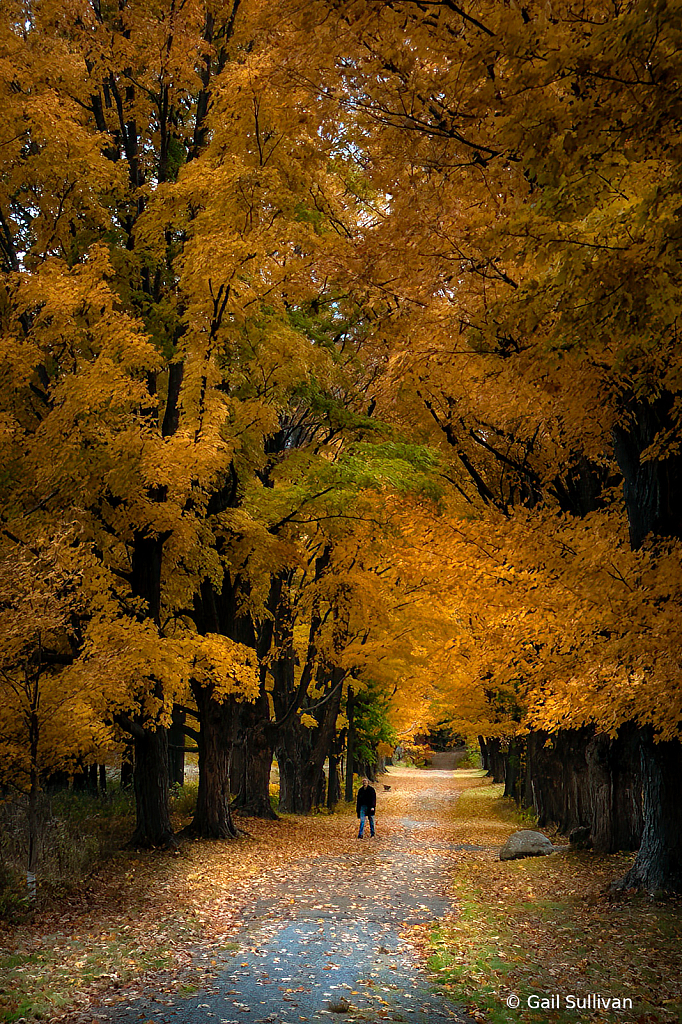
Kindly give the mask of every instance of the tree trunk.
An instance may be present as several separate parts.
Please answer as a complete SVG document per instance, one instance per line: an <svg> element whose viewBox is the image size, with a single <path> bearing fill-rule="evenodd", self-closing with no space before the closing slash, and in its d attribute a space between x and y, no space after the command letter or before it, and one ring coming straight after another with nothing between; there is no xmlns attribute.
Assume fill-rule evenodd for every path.
<svg viewBox="0 0 682 1024"><path fill-rule="evenodd" d="M628 850L638 849L641 843L644 824L642 800L642 781L641 764L639 755L640 729L631 722L620 728L617 741L614 745L615 764L614 769L617 774L617 784L614 795L615 849Z"/></svg>
<svg viewBox="0 0 682 1024"><path fill-rule="evenodd" d="M168 771L168 731L154 719L132 721L123 716L116 715L117 723L132 735L134 750L133 782L137 819L130 845L141 848L177 846L170 819ZM147 534L144 530L135 530L131 555L131 588L134 595L147 603L147 617L158 629L160 625L161 591L161 579L164 543L171 534L167 532L160 535ZM161 708L165 704L163 683L158 679L151 678L146 681ZM162 488L158 494L150 495L154 500L162 500Z"/></svg>
<svg viewBox="0 0 682 1024"><path fill-rule="evenodd" d="M340 759L340 755L335 753L329 753L329 770L327 788L327 808L331 811L339 801L341 797Z"/></svg>
<svg viewBox="0 0 682 1024"><path fill-rule="evenodd" d="M121 788L128 789L134 785L134 760L132 740L126 747L121 757L121 775L120 780Z"/></svg>
<svg viewBox="0 0 682 1024"><path fill-rule="evenodd" d="M169 780L171 785L184 786L185 724L186 714L174 706L172 717L172 721L168 731L169 751Z"/></svg>
<svg viewBox="0 0 682 1024"><path fill-rule="evenodd" d="M520 801L521 775L523 748L523 740L510 740L508 749L504 756L505 764L505 784L504 797L512 797L518 804Z"/></svg>
<svg viewBox="0 0 682 1024"><path fill-rule="evenodd" d="M296 715L289 724L281 732L277 749L277 759L279 768L280 782L279 811L283 813L308 813L312 808L312 796L309 785L304 785L304 775L310 752L310 745L307 733Z"/></svg>
<svg viewBox="0 0 682 1024"><path fill-rule="evenodd" d="M478 739L481 755L481 766L488 774L490 768L487 744L485 738L479 735Z"/></svg>
<svg viewBox="0 0 682 1024"><path fill-rule="evenodd" d="M312 732L301 725L297 716L293 716L286 728L282 729L280 746L278 750L278 761L280 769L280 810L287 813L308 813L324 802L326 783L323 766L333 737L341 701L343 672L334 668L330 684L332 695L325 705L318 728Z"/></svg>
<svg viewBox="0 0 682 1024"><path fill-rule="evenodd" d="M678 741L654 743L651 729L642 730L640 741L644 827L640 848L634 866L616 886L623 889L636 888L652 892L664 890L678 893L682 892L682 802L680 798L680 780L682 776L682 744Z"/></svg>
<svg viewBox="0 0 682 1024"><path fill-rule="evenodd" d="M540 827L553 823L562 833L567 834L577 827L588 827L591 823L591 800L589 787L588 768L585 758L585 749L592 736L591 729L563 730L549 737L545 733L537 734L538 740L531 744L531 755L532 770L531 787Z"/></svg>
<svg viewBox="0 0 682 1024"><path fill-rule="evenodd" d="M501 741L497 738L491 738L487 740L488 762L488 775L492 777L494 783L499 784L505 782L505 768L504 757L501 751Z"/></svg>
<svg viewBox="0 0 682 1024"><path fill-rule="evenodd" d="M233 708L229 699L221 703L213 699L212 688L203 687L193 682L192 690L200 715L201 726L197 741L198 745L199 779L197 803L193 821L184 831L189 834L212 839L234 838L239 834L232 818L230 807L229 763Z"/></svg>
<svg viewBox="0 0 682 1024"><path fill-rule="evenodd" d="M676 427L671 414L677 396L665 391L655 402L631 400L627 425L616 425L613 429L614 452L624 479L623 493L628 516L631 546L637 550L647 535L682 537L682 455L674 453L661 460L653 459L641 460L642 452L650 446L659 431Z"/></svg>
<svg viewBox="0 0 682 1024"><path fill-rule="evenodd" d="M235 705L234 711L233 742L230 764L230 786L233 797L233 808L238 809L241 814L273 820L279 819L272 807L270 795L270 776L274 752L274 734L270 726L267 696L264 694L253 704L243 702Z"/></svg>
<svg viewBox="0 0 682 1024"><path fill-rule="evenodd" d="M642 831L641 788L641 774L639 768L638 732L633 726L621 728L617 738L613 739L604 734L596 734L586 745L586 761L588 768L588 784L590 788L590 799L591 838L594 849L600 853L610 853L624 849L636 849L640 843Z"/></svg>
<svg viewBox="0 0 682 1024"><path fill-rule="evenodd" d="M135 756L133 778L136 806L136 827L130 842L130 846L146 848L177 846L170 819L168 775L168 738L166 729L160 727L155 730L147 729L136 734L134 740Z"/></svg>
<svg viewBox="0 0 682 1024"><path fill-rule="evenodd" d="M345 801L352 802L354 798L353 789L354 763L354 745L355 737L354 714L354 692L350 685L347 692L347 707L346 716L348 721L346 747Z"/></svg>

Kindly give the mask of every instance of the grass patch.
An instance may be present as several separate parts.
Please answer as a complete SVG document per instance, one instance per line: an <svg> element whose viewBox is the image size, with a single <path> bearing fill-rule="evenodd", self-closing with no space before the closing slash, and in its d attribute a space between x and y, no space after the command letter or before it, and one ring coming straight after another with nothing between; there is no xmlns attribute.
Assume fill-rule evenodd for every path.
<svg viewBox="0 0 682 1024"><path fill-rule="evenodd" d="M181 817L185 817L192 818L195 812L198 794L198 782L187 781L183 786L176 784L172 787L171 796L171 811Z"/></svg>
<svg viewBox="0 0 682 1024"><path fill-rule="evenodd" d="M428 933L429 967L438 975L440 992L466 1009L474 1019L495 1024L546 1022L568 1024L616 1020L629 1024L665 1024L682 1019L682 904L678 901L658 901L646 896L613 898L606 893L609 882L623 874L631 862L631 855L598 856L590 852L563 852L555 856L502 862L496 859L496 850L461 859L454 870L453 889L459 913L455 922L442 922ZM485 840L502 843L511 830L532 825L532 821L518 815L512 802L499 797L500 786L483 785L463 793L455 807L455 830L461 827ZM632 1007L567 1006L567 995L583 1000L589 995L632 1000ZM532 1007L532 996L555 998L554 1005ZM508 1006L506 1000L512 993L521 1000L518 1009Z"/></svg>
<svg viewBox="0 0 682 1024"><path fill-rule="evenodd" d="M108 986L113 982L117 986L124 986L141 974L168 969L171 965L171 943L168 936L161 936L152 948L133 940L129 941L103 936L94 948L88 935L67 938L59 934L47 937L48 942L39 953L14 953L0 959L0 1021L11 1022L22 1018L26 1020L53 1020L56 1010L72 1003L74 988Z"/></svg>

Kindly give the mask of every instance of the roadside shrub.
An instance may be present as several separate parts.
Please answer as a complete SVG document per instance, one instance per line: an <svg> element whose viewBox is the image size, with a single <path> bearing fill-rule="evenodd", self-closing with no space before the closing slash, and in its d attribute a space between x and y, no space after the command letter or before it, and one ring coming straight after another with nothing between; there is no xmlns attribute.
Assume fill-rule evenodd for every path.
<svg viewBox="0 0 682 1024"><path fill-rule="evenodd" d="M0 862L0 920L5 924L14 925L22 923L30 913L30 908L24 877L17 871L10 868L7 864Z"/></svg>
<svg viewBox="0 0 682 1024"><path fill-rule="evenodd" d="M184 785L174 784L171 793L171 807L174 812L181 816L193 816L195 812L198 794L198 782L186 782Z"/></svg>
<svg viewBox="0 0 682 1024"><path fill-rule="evenodd" d="M478 744L471 744L467 743L464 757L459 760L457 764L457 768L468 769L481 769L481 753Z"/></svg>
<svg viewBox="0 0 682 1024"><path fill-rule="evenodd" d="M413 744L404 747L401 760L404 764L422 768L429 763L430 758L433 753L432 749L426 744Z"/></svg>
<svg viewBox="0 0 682 1024"><path fill-rule="evenodd" d="M64 790L51 796L41 792L38 798L31 829L29 817L28 797L20 795L0 804L0 861L8 872L20 879L19 890L22 899L25 892L25 879L31 835L33 842L33 867L40 887L58 888L77 884L91 871L100 858L121 844L120 824L128 825L132 810L132 795L115 788L111 793L100 796Z"/></svg>

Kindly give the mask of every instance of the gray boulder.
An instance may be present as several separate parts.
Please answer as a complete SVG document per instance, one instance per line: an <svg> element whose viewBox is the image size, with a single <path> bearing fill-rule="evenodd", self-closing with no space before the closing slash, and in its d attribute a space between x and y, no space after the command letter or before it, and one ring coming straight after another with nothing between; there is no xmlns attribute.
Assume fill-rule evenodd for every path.
<svg viewBox="0 0 682 1024"><path fill-rule="evenodd" d="M551 842L544 834L531 830L521 830L511 835L501 850L499 856L499 860L510 860L528 857L548 855L556 850Z"/></svg>

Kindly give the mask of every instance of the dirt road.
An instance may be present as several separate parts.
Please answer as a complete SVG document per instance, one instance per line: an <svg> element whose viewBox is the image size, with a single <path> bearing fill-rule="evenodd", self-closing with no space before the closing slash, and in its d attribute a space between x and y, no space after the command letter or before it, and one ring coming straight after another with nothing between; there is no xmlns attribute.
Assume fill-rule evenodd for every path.
<svg viewBox="0 0 682 1024"><path fill-rule="evenodd" d="M442 770L393 769L378 781L377 838L356 840L356 819L347 817L348 836L337 856L306 857L306 850L284 868L267 872L253 881L244 901L233 941L213 963L211 980L200 991L172 996L165 995L94 1011L90 1020L120 1024L178 1024L232 1024L246 1022L277 1024L327 1020L412 1022L422 1024L466 1019L434 994L406 933L410 926L445 916L455 910L448 896L448 862L453 856L480 849L452 826L452 807L462 789L479 784L472 774Z"/></svg>

